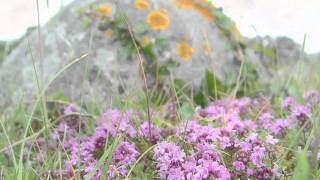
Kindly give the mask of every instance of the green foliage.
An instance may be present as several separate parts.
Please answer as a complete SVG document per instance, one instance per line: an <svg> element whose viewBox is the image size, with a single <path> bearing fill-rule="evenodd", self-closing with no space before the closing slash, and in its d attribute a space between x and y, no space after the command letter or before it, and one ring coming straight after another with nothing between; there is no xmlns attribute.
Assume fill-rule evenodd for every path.
<svg viewBox="0 0 320 180"><path fill-rule="evenodd" d="M224 85L217 79L213 73L208 70L206 70L205 75L206 82L207 92L208 97L213 98L218 96L216 95L220 92L227 92L225 91L229 88L228 87Z"/></svg>
<svg viewBox="0 0 320 180"><path fill-rule="evenodd" d="M241 81L241 85L239 89L237 94L239 97L244 96L255 94L260 91L264 88L262 84L259 81L259 74L254 64L253 64L246 62L243 66L243 70L242 75L240 81Z"/></svg>
<svg viewBox="0 0 320 180"><path fill-rule="evenodd" d="M0 64L2 63L5 58L9 55L14 48L18 46L20 42L32 32L37 28L33 27L29 27L24 35L20 38L15 40L9 41L0 41Z"/></svg>
<svg viewBox="0 0 320 180"><path fill-rule="evenodd" d="M58 90L56 91L48 97L50 100L56 100L60 101L58 100L67 102L69 101L67 96L60 90Z"/></svg>
<svg viewBox="0 0 320 180"><path fill-rule="evenodd" d="M194 102L199 105L204 106L210 101L213 99L215 99L222 96L224 94L231 88L227 86L228 85L222 83L219 79L217 79L213 72L212 72L207 69L206 69L205 73L205 77L202 82L202 84L200 90L194 97Z"/></svg>
<svg viewBox="0 0 320 180"><path fill-rule="evenodd" d="M204 106L209 102L214 99L218 99L229 94L237 85L238 82L240 85L236 93L237 97L241 97L256 93L262 88L262 84L259 83L259 75L254 65L249 63L244 63L242 73L239 82L233 78L230 78L223 82L216 77L212 71L206 69L204 78L202 81L200 89L194 97L194 102L199 105Z"/></svg>
<svg viewBox="0 0 320 180"><path fill-rule="evenodd" d="M82 19L82 26L83 30L87 30L91 25L91 20L87 17L84 16Z"/></svg>
<svg viewBox="0 0 320 180"><path fill-rule="evenodd" d="M178 111L179 115L182 120L186 120L191 118L194 112L193 106L194 105L187 101L183 103L182 104Z"/></svg>
<svg viewBox="0 0 320 180"><path fill-rule="evenodd" d="M81 8L77 9L76 14L77 16L81 16L82 15L87 11L89 7L87 6L83 7L79 7Z"/></svg>
<svg viewBox="0 0 320 180"><path fill-rule="evenodd" d="M306 152L302 152L297 155L297 165L294 172L293 179L293 180L297 180L308 179L310 178L309 171L309 165Z"/></svg>
<svg viewBox="0 0 320 180"><path fill-rule="evenodd" d="M263 56L273 59L277 58L276 57L275 53L273 48L267 47L262 47L260 44L256 43L254 44L253 44L252 48L257 52L262 54Z"/></svg>
<svg viewBox="0 0 320 180"><path fill-rule="evenodd" d="M173 69L178 67L180 64L179 62L170 58L171 59L168 59L165 63L160 66L158 72L159 70L159 75L162 76L166 76L170 75L171 70L173 70Z"/></svg>

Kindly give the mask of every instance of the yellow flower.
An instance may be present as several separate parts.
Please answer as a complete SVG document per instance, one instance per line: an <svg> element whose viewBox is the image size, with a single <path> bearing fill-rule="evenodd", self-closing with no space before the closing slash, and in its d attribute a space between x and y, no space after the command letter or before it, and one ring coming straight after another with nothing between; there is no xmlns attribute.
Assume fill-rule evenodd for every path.
<svg viewBox="0 0 320 180"><path fill-rule="evenodd" d="M205 55L208 55L206 56L210 55L211 51L211 47L209 43L207 42L203 44L203 48Z"/></svg>
<svg viewBox="0 0 320 180"><path fill-rule="evenodd" d="M209 8L213 8L216 9L217 7L213 4L215 3L213 3L209 0L202 0L203 3L207 3L205 4L208 5Z"/></svg>
<svg viewBox="0 0 320 180"><path fill-rule="evenodd" d="M185 42L180 42L182 43L179 43L176 49L178 56L183 59L187 61L191 59L194 52L194 50L190 45Z"/></svg>
<svg viewBox="0 0 320 180"><path fill-rule="evenodd" d="M145 45L145 46L149 44L150 42L150 38L148 36L144 36L143 39L143 45Z"/></svg>
<svg viewBox="0 0 320 180"><path fill-rule="evenodd" d="M147 20L146 20L149 25L150 25L153 30L164 30L168 28L170 24L170 20L168 14L164 11L151 11L147 17Z"/></svg>
<svg viewBox="0 0 320 180"><path fill-rule="evenodd" d="M216 17L215 17L214 13L211 12L211 9L216 7L214 5L206 0L201 0L203 1L201 2L206 4L202 4L193 0L175 0L175 3L178 8L190 10L194 10L196 11L204 17L209 21L211 21L215 20Z"/></svg>
<svg viewBox="0 0 320 180"><path fill-rule="evenodd" d="M238 29L235 23L233 23L231 29L231 31L235 40L238 42L240 42L242 39L241 34Z"/></svg>
<svg viewBox="0 0 320 180"><path fill-rule="evenodd" d="M108 29L105 31L105 35L109 38L111 38L113 33L112 29L108 28L110 29Z"/></svg>
<svg viewBox="0 0 320 180"><path fill-rule="evenodd" d="M97 8L97 12L102 14L108 16L112 13L112 7L110 5L106 4L103 5Z"/></svg>
<svg viewBox="0 0 320 180"><path fill-rule="evenodd" d="M149 5L148 1L146 0L136 0L135 3L135 7L140 10L147 9L148 9Z"/></svg>
<svg viewBox="0 0 320 180"><path fill-rule="evenodd" d="M191 0L175 0L175 4L178 8L187 9L193 9L195 6L196 5L195 2L194 2Z"/></svg>
<svg viewBox="0 0 320 180"><path fill-rule="evenodd" d="M196 9L203 17L207 18L208 21L213 21L217 18L215 16L212 12L211 13L209 9L202 7L197 7Z"/></svg>

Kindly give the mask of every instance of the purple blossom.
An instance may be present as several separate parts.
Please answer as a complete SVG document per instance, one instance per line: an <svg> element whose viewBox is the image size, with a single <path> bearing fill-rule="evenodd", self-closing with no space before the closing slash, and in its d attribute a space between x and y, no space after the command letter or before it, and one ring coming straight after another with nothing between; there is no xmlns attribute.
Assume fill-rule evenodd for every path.
<svg viewBox="0 0 320 180"><path fill-rule="evenodd" d="M167 178L165 179L170 180L183 180L185 179L184 174L184 172L181 167L172 167L174 168L170 168L168 172Z"/></svg>
<svg viewBox="0 0 320 180"><path fill-rule="evenodd" d="M74 112L76 112L76 106L74 104L70 104L64 108L64 114L66 115L70 114Z"/></svg>
<svg viewBox="0 0 320 180"><path fill-rule="evenodd" d="M286 129L290 127L290 124L288 120L286 119L276 119L274 123L272 124L271 128L271 132L276 135L284 134Z"/></svg>
<svg viewBox="0 0 320 180"><path fill-rule="evenodd" d="M248 158L250 158L249 155L249 151L247 150L242 150L238 151L235 155L235 160L237 161L244 162L242 163L246 164L248 163L250 159Z"/></svg>
<svg viewBox="0 0 320 180"><path fill-rule="evenodd" d="M106 142L106 140L108 136L108 132L106 128L102 127L96 127L94 133L92 137L92 142L94 146L94 149L100 149L104 147Z"/></svg>
<svg viewBox="0 0 320 180"><path fill-rule="evenodd" d="M180 147L175 144L171 142L168 142L164 141L160 143L154 148L154 158L157 162L157 166L159 170L159 173L160 177L164 179L169 178L170 172L176 172L174 173L180 172L178 168L181 168L186 156L184 152L185 151L182 151ZM175 177L175 175L172 176Z"/></svg>
<svg viewBox="0 0 320 180"><path fill-rule="evenodd" d="M201 165L197 164L197 162L193 159L194 160L190 160L184 163L182 166L183 167L186 179L203 179L204 176L208 174L207 170L202 167Z"/></svg>
<svg viewBox="0 0 320 180"><path fill-rule="evenodd" d="M260 120L263 127L263 128L268 129L272 126L271 123L272 118L273 118L271 114L268 112L267 113L263 113L259 118L259 120Z"/></svg>
<svg viewBox="0 0 320 180"><path fill-rule="evenodd" d="M206 144L198 144L196 148L197 152L190 157L194 157L192 158L197 159L198 163L202 164L203 163L207 161L215 161L219 162L221 159L220 153L212 146L214 145Z"/></svg>
<svg viewBox="0 0 320 180"><path fill-rule="evenodd" d="M246 176L249 177L253 176L255 172L252 168L248 168L246 172Z"/></svg>
<svg viewBox="0 0 320 180"><path fill-rule="evenodd" d="M107 111L107 112L103 114L101 118L97 120L99 125L105 127L108 131L113 137L117 135L117 133L121 133L126 134L133 138L137 136L137 132L136 129L132 123L130 117L134 117L134 115L132 112L128 111L123 113L117 110L110 110L112 111Z"/></svg>
<svg viewBox="0 0 320 180"><path fill-rule="evenodd" d="M243 162L239 161L234 161L233 163L233 167L234 167L236 171L240 171L245 169L245 166Z"/></svg>
<svg viewBox="0 0 320 180"><path fill-rule="evenodd" d="M271 180L273 178L273 174L272 169L264 167L260 168L259 168L257 172L254 174L254 178L258 180Z"/></svg>
<svg viewBox="0 0 320 180"><path fill-rule="evenodd" d="M94 168L104 151L105 146L109 146L116 136L121 135L122 139L116 148L110 164L106 179L120 179L127 175L130 165L136 162L140 152L136 149L145 149L144 145L155 144L153 151L153 158L155 166L151 165L150 158L141 159L144 169L156 171L161 179L186 179L190 180L205 179L229 179L233 178L246 179L272 179L273 176L281 179L281 174L277 173L275 165L268 160L269 157L277 157L277 151L270 151L277 148L276 144L295 126L304 124L311 116L311 101L316 101L316 94L310 94L305 96L307 105L299 104L289 97L282 102L281 107L289 111L280 115L281 110L267 108L261 114L257 112L264 104L261 100L248 98L236 99L222 99L214 102L194 116L194 120L173 125L176 131L169 138L182 145L164 140L169 136L165 136L163 127L158 127L151 123L151 137L149 130L149 123L144 120L145 112L111 110L106 112L96 121L97 125L91 136L83 135L79 138L72 125L66 121L61 121L52 132L51 138L56 141L66 135L64 146L70 158L65 163L66 172L73 174L75 170L81 172L81 178L85 178ZM99 179L103 169L103 164L94 174L93 179ZM40 137L37 141L42 149L44 142ZM147 139L147 143L140 146L142 138ZM159 116L162 114L155 112L152 116ZM65 111L72 112L72 106ZM265 136L259 132L266 132ZM52 147L58 145L54 142ZM257 120L256 114L260 115ZM77 169L79 163L81 168Z"/></svg>
<svg viewBox="0 0 320 180"><path fill-rule="evenodd" d="M190 143L196 143L194 142L201 143L205 143L217 141L219 138L219 131L211 126L203 126L199 124L199 123L195 121L187 122L188 123L181 125L181 126L178 132L178 135L183 136L181 137L186 136L186 140Z"/></svg>
<svg viewBox="0 0 320 180"><path fill-rule="evenodd" d="M311 91L307 92L304 96L304 98L307 104L316 105L319 103L320 95L317 91Z"/></svg>
<svg viewBox="0 0 320 180"><path fill-rule="evenodd" d="M113 160L114 164L121 165L125 165L134 163L139 155L139 152L136 150L135 145L125 141L119 144L115 151Z"/></svg>
<svg viewBox="0 0 320 180"><path fill-rule="evenodd" d="M267 135L266 138L266 143L273 145L277 144L279 141L280 140L276 139L271 135Z"/></svg>
<svg viewBox="0 0 320 180"><path fill-rule="evenodd" d="M248 107L252 102L252 100L250 98L246 97L244 98L238 99L234 101L234 104L235 106L238 110L240 114L240 115L244 115L247 111Z"/></svg>
<svg viewBox="0 0 320 180"><path fill-rule="evenodd" d="M218 119L224 116L222 115L225 114L225 109L223 107L213 104L210 105L204 109L200 111L200 115L207 118Z"/></svg>
<svg viewBox="0 0 320 180"><path fill-rule="evenodd" d="M298 124L300 127L304 125L311 116L311 110L310 106L306 106L299 104L297 105L293 108L292 113L291 115L292 119L296 119L298 123Z"/></svg>
<svg viewBox="0 0 320 180"><path fill-rule="evenodd" d="M96 164L96 160L91 160L93 161L88 162L86 167L84 168L83 173L83 177L84 179L87 178L88 175L93 171ZM91 178L93 180L100 180L100 177L102 173L102 168L100 168L102 167L98 168Z"/></svg>
<svg viewBox="0 0 320 180"><path fill-rule="evenodd" d="M143 137L147 138L151 143L155 144L161 137L161 132L160 128L157 127L153 124L151 124L151 138L150 136L149 127L149 123L146 121L145 121L141 123L141 125L139 133L140 136Z"/></svg>
<svg viewBox="0 0 320 180"><path fill-rule="evenodd" d="M287 109L294 105L295 103L294 99L293 98L289 96L290 97L287 97L283 100L281 104L281 108L286 109Z"/></svg>
<svg viewBox="0 0 320 180"><path fill-rule="evenodd" d="M225 180L229 180L231 179L230 174L225 166L221 165L220 166L217 162L209 161L211 162L207 162L204 166L208 171L208 176L206 178L210 179Z"/></svg>
<svg viewBox="0 0 320 180"><path fill-rule="evenodd" d="M252 155L251 153L250 159L253 164L259 168L259 167L263 167L264 166L263 159L265 157L266 153L266 149L263 147L254 147L253 150Z"/></svg>

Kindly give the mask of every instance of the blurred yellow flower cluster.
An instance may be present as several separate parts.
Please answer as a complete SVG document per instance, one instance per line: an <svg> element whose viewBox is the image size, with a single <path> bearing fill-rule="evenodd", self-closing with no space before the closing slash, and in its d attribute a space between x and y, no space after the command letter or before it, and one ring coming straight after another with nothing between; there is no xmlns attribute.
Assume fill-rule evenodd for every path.
<svg viewBox="0 0 320 180"><path fill-rule="evenodd" d="M179 57L187 61L189 61L191 59L194 52L194 50L189 44L185 42L182 42L178 44L176 50Z"/></svg>
<svg viewBox="0 0 320 180"><path fill-rule="evenodd" d="M107 16L111 15L112 11L112 7L108 4L104 4L104 5L99 6L96 11L99 13L103 14L103 15Z"/></svg>
<svg viewBox="0 0 320 180"><path fill-rule="evenodd" d="M232 34L234 38L237 42L241 42L242 41L242 37L241 34L238 29L235 23L233 23L230 31L231 31Z"/></svg>
<svg viewBox="0 0 320 180"><path fill-rule="evenodd" d="M205 55L209 56L211 52L211 47L209 43L210 42L207 42L203 44L203 48L204 52Z"/></svg>
<svg viewBox="0 0 320 180"><path fill-rule="evenodd" d="M204 0L197 2L194 0L175 0L175 3L178 8L186 9L190 10L194 10L201 14L204 17L208 20L210 21L214 21L216 18L214 14L210 11L211 8L215 8L215 6L211 3L210 3L206 0ZM205 3L205 5L200 4L202 3Z"/></svg>
<svg viewBox="0 0 320 180"><path fill-rule="evenodd" d="M149 4L147 0L136 0L135 3L135 7L140 10L147 9L149 8Z"/></svg>
<svg viewBox="0 0 320 180"><path fill-rule="evenodd" d="M113 33L112 29L108 28L105 32L105 35L109 38L111 38L113 34Z"/></svg>
<svg viewBox="0 0 320 180"><path fill-rule="evenodd" d="M149 45L151 41L149 37L148 36L144 36L143 39L143 45L145 46Z"/></svg>
<svg viewBox="0 0 320 180"><path fill-rule="evenodd" d="M156 31L159 30L164 30L168 29L168 28L170 24L170 20L167 12L165 11L151 11L147 17L146 21L152 29Z"/></svg>

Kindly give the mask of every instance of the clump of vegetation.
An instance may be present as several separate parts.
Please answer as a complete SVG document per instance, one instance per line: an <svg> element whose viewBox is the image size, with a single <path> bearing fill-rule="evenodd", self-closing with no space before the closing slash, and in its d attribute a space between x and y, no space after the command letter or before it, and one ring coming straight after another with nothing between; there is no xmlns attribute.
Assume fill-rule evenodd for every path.
<svg viewBox="0 0 320 180"><path fill-rule="evenodd" d="M117 12L108 4L98 5L93 4L78 10L77 14L82 21L83 31L94 25L112 41L120 42L122 48L118 49L123 59L130 61L134 60L138 50L143 59L141 76L146 76L146 89L151 88L149 93L139 91L131 96L137 97L136 101L119 101L113 102L114 109L106 110L95 104L72 103L60 92L45 98L40 88L37 101L30 111L30 107L22 105L13 111L7 111L0 115L0 179L148 179L265 179L319 179L319 115L320 96L318 92L311 92L302 97L300 91L290 89L283 94L275 94L270 98L259 96L257 92L264 92L273 89L258 82L259 73L253 64L242 61L237 79L230 78L223 82L218 79L212 71L206 70L200 87L196 91L181 79L172 78L172 71L179 66L181 62L170 57L161 63L158 56L170 41L164 38L149 38L147 31L165 31L170 25L170 20L166 11L151 11L144 22L137 23L134 27L130 27L124 14ZM195 0L177 0L176 4L178 8L195 10L211 22L216 24L226 37L230 39L232 50L240 51L246 48L234 23L225 16L221 10L209 5L207 1ZM190 61L195 50L187 41L181 41L176 48L178 56L185 61ZM147 0L137 0L134 5L137 10L146 10L150 8ZM270 58L275 56L272 50L256 45L255 50ZM299 98L288 97L282 98L288 94L296 94ZM210 48L206 43L204 48L209 54Z"/></svg>
<svg viewBox="0 0 320 180"><path fill-rule="evenodd" d="M48 137L39 134L34 140L28 139L26 143L27 154L23 153L20 157L16 155L14 147L9 147L1 149L3 161L7 165L3 172L4 178L15 177L10 175L12 165L16 164L16 159L23 158L33 171L26 177L39 176L44 178L81 179L110 179L127 178L150 179L156 178L165 179L280 179L293 178L304 179L317 178L319 165L319 144L315 138L320 135L317 130L318 126L319 109L320 97L316 91L306 94L302 103L298 102L293 97L287 97L277 104L264 99L254 99L246 97L238 99L224 98L214 101L204 108L195 109L191 117L184 119L176 118L180 116L176 104L166 104L163 111L153 110L150 122L145 111L130 109L111 109L96 117L73 104L65 105L64 110L60 110L60 117L58 122L51 128ZM96 126L89 126L91 120ZM48 165L50 160L58 163L50 163L48 171ZM8 131L2 128L3 132Z"/></svg>
<svg viewBox="0 0 320 180"><path fill-rule="evenodd" d="M24 35L20 38L16 40L8 41L0 41L0 65L1 63L5 58L6 57L10 54L13 49L26 37L36 28L34 27L29 27L26 32L25 35Z"/></svg>

